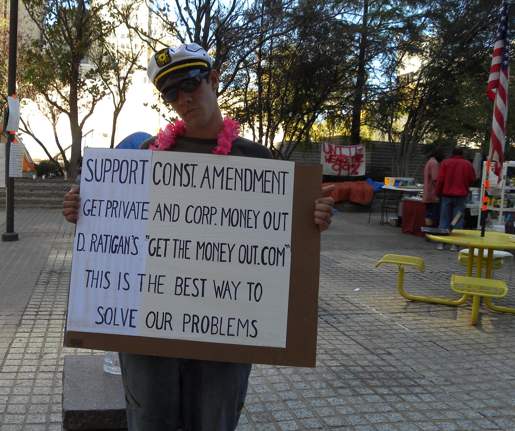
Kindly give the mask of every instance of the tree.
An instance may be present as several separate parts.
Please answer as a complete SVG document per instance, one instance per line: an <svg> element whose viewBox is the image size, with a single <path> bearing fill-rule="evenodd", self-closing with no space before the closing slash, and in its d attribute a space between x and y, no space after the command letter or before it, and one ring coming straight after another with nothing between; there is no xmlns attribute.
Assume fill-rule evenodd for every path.
<svg viewBox="0 0 515 431"><path fill-rule="evenodd" d="M8 20L2 16L0 16L0 51L6 54L1 56L0 61L0 93L4 93L7 89L8 62L8 55L5 55L9 52L8 45Z"/></svg>
<svg viewBox="0 0 515 431"><path fill-rule="evenodd" d="M348 10L339 16L345 31L354 35L349 46L353 52L353 61L348 72L353 75L353 92L351 100L344 94L342 98L342 113L344 117L343 121L349 124L350 130L350 143L359 144L362 136L361 127L366 124L368 117L366 113L377 94L381 92L385 83L384 78L388 70L397 69L402 58L402 53L408 49L412 43L419 40L423 21L421 14L422 6L428 2L418 0L356 0L348 2Z"/></svg>
<svg viewBox="0 0 515 431"><path fill-rule="evenodd" d="M255 53L248 57L241 72L235 79L231 88L232 104L227 107L238 119L252 131L254 140L270 148L276 157L289 158L298 143L309 139L311 129L316 120L326 115L336 89L348 87L349 83L345 81L348 53L348 40L333 9L319 2L305 1L298 4L289 4L277 2L256 2L253 13L260 18L256 32L262 40L258 41ZM275 142L281 132L284 137L285 144Z"/></svg>
<svg viewBox="0 0 515 431"><path fill-rule="evenodd" d="M132 83L133 75L135 71L144 69L140 63L145 51L144 47L134 31L127 27L124 23L124 17L120 15L115 1L108 2L104 10L104 19L111 19L113 32L95 43L91 48L88 55L89 60L98 72L98 78L103 89L109 97L113 106L113 112L111 128L110 148L114 148L116 140L116 133L118 118L127 100L127 93ZM120 37L120 31L121 29L124 37Z"/></svg>
<svg viewBox="0 0 515 431"><path fill-rule="evenodd" d="M366 77L367 53L368 44L369 8L369 0L363 0L362 19L359 37L359 46L356 81L353 104L351 130L351 144L360 144L361 140L360 128L361 124L361 115L363 100L363 93L365 89Z"/></svg>
<svg viewBox="0 0 515 431"><path fill-rule="evenodd" d="M35 93L58 113L68 117L71 136L71 157L69 162L63 153L66 169L73 179L76 175L81 154L82 130L87 119L91 116L98 101L102 99L106 93L96 78L100 70L87 63L87 57L94 41L102 41L112 30L108 22L102 20L99 14L102 3L89 0L24 0L29 16L39 29L40 38L33 41L30 47L23 51L26 63L23 72L23 80L30 83Z"/></svg>
<svg viewBox="0 0 515 431"><path fill-rule="evenodd" d="M290 0L257 0L250 4L233 0L229 2L214 0L175 0L172 4L153 1L149 1L148 6L156 24L154 27L161 27L168 36L168 40L172 37L183 43L195 42L204 47L214 59L213 67L221 72L221 80L218 92L222 109L230 111L239 103L237 99L241 88L241 84L250 79L261 79L262 73L258 71L257 75L250 69L256 66L260 68L263 64L255 60L275 45L273 39L278 40L295 31L294 23L290 18L281 24L280 19L287 17L287 11L291 11L297 2ZM120 13L126 17L125 21L148 45L155 49L166 45L166 40L160 40L148 29L135 26L128 21L133 12L128 9L119 8ZM267 143L263 139L265 132L261 126L258 142ZM263 95L263 81L256 83L258 92Z"/></svg>
<svg viewBox="0 0 515 431"><path fill-rule="evenodd" d="M496 6L485 0L475 0L464 3L458 0L438 0L438 6L424 11L426 31L424 39L420 40L416 53L421 61L420 69L404 79L397 79L392 72L389 76L390 86L378 97L373 108L373 115L375 126L386 134L391 142L399 140L399 145L395 145L397 174L405 174L416 144L434 140L445 140L449 142L458 142L466 137L479 139L485 132L490 117L484 109L487 108L485 93L492 43L493 31L496 27Z"/></svg>
<svg viewBox="0 0 515 431"><path fill-rule="evenodd" d="M246 58L252 53L255 46L255 36L252 25L254 19L246 14L245 3L235 0L228 2L217 0L174 0L169 3L155 0L142 0L121 6L115 6L120 17L122 17L126 26L132 31L151 49L155 51L167 46L172 40L177 40L183 43L196 43L200 45L210 53L214 59L214 68L221 71L222 77L219 93L223 94L230 85ZM153 24L146 27L138 26L131 18L140 7L146 7L150 15L149 20Z"/></svg>
<svg viewBox="0 0 515 431"><path fill-rule="evenodd" d="M0 50L3 54L0 58L0 94L3 96L7 94L9 55L9 14L5 16L0 16ZM30 87L26 85L22 78L22 71L25 66L23 62L23 56L19 55L32 41L31 37L33 36L22 31L18 27L17 44L18 56L17 61L16 92L19 99L26 97L32 97L33 95Z"/></svg>

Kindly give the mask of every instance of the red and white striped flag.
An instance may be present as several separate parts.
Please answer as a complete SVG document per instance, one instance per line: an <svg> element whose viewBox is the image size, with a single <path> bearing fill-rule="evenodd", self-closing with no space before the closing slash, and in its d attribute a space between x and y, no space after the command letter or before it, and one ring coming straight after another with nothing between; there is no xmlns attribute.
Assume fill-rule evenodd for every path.
<svg viewBox="0 0 515 431"><path fill-rule="evenodd" d="M504 158L504 148L506 133L506 127L508 111L509 62L508 23L508 1L504 0L502 4L500 21L495 42L487 89L487 97L494 103L489 155L488 159L496 162L496 173L499 174Z"/></svg>

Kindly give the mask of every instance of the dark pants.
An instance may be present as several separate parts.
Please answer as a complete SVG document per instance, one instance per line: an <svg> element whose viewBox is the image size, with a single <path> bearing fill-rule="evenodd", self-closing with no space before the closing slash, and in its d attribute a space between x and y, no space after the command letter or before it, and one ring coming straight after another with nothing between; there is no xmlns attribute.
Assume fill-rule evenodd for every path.
<svg viewBox="0 0 515 431"><path fill-rule="evenodd" d="M425 216L426 219L430 219L432 222L431 226L439 227L440 213L440 202L432 202L430 203L426 203L425 206L426 211Z"/></svg>
<svg viewBox="0 0 515 431"><path fill-rule="evenodd" d="M250 364L229 363L158 357L120 353L120 359L127 406L128 431L235 431L244 402L251 368Z"/></svg>
<svg viewBox="0 0 515 431"><path fill-rule="evenodd" d="M459 229L463 227L464 223L464 219L466 204L467 197L449 197L443 196L441 199L441 207L439 227L448 229L451 223L451 222L458 212L462 214L461 218L455 227Z"/></svg>

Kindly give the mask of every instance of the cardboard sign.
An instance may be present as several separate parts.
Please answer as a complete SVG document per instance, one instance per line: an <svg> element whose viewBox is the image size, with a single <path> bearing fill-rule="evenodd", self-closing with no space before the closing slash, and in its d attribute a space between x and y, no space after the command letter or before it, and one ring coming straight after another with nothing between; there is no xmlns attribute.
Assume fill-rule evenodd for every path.
<svg viewBox="0 0 515 431"><path fill-rule="evenodd" d="M84 156L81 179L81 205L74 245L65 345L148 354L218 360L314 366L316 350L316 314L319 262L319 234L312 220L313 203L320 190L320 167L300 169L311 174L301 176L293 163L250 158L171 152L87 149ZM306 180L316 184L302 191Z"/></svg>
<svg viewBox="0 0 515 431"><path fill-rule="evenodd" d="M18 142L18 143L10 143L9 164L9 177L14 178L19 178L23 177L23 161L25 154L25 148L22 143Z"/></svg>
<svg viewBox="0 0 515 431"><path fill-rule="evenodd" d="M365 175L366 162L365 153L365 149L363 145L356 145L346 146L327 143L322 143L321 162L323 166L323 175L340 176L361 176Z"/></svg>

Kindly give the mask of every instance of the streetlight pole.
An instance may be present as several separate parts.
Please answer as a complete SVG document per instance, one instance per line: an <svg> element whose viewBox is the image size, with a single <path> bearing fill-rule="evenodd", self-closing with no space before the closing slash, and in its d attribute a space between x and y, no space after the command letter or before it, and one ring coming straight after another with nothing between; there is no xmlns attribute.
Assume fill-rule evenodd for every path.
<svg viewBox="0 0 515 431"><path fill-rule="evenodd" d="M7 132L7 141L5 153L5 174L6 196L6 231L2 235L2 241L18 241L18 235L14 230L14 179L9 176L9 170L10 148L15 136L15 132ZM8 96L15 97L16 89L16 70L17 48L18 7L18 0L10 0L10 14L9 37L8 92Z"/></svg>

